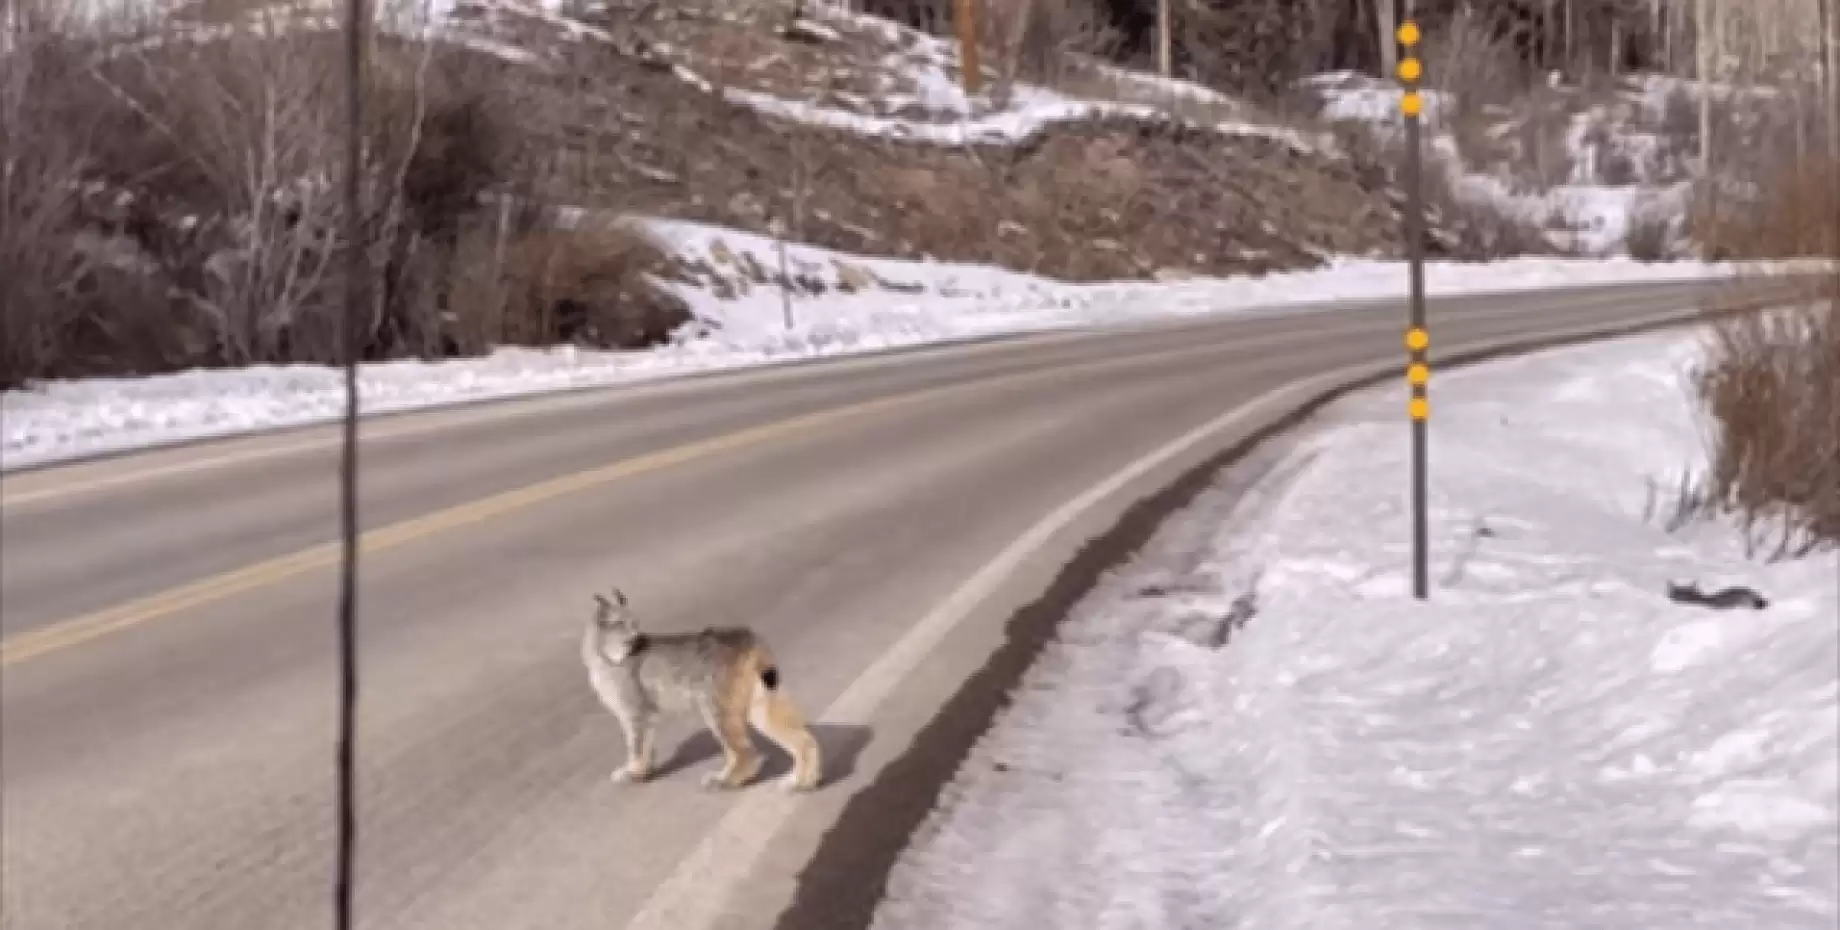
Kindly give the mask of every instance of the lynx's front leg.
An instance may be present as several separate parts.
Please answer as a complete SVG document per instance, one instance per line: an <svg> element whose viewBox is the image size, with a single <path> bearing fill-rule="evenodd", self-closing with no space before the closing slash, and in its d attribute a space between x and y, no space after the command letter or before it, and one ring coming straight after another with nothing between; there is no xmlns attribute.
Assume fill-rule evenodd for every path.
<svg viewBox="0 0 1840 930"><path fill-rule="evenodd" d="M654 717L650 712L640 711L616 715L623 732L628 759L625 765L613 771L610 777L615 783L642 782L650 779L654 766L653 748L654 742Z"/></svg>

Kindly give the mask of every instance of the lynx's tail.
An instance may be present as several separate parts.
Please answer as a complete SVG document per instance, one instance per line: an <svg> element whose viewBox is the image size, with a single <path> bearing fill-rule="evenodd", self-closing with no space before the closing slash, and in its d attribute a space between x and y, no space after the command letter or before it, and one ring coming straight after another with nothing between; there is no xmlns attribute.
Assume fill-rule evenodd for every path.
<svg viewBox="0 0 1840 930"><path fill-rule="evenodd" d="M819 747L798 707L782 689L780 672L771 654L764 646L757 643L744 657L744 672L755 682L750 699L749 723L793 758L793 769L788 780L789 786L798 790L810 790L817 787L821 776L821 759Z"/></svg>

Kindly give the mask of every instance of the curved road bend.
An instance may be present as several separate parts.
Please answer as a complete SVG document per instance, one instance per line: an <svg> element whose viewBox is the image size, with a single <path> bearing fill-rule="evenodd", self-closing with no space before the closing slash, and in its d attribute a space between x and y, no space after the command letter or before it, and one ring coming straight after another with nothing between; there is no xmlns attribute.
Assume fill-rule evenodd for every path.
<svg viewBox="0 0 1840 930"><path fill-rule="evenodd" d="M711 747L692 739L689 766L647 786L616 788L604 776L622 758L616 725L594 706L575 653L589 593L619 583L657 629L750 622L771 638L793 695L816 717L955 588L1046 514L1154 449L1274 386L1343 365L1399 356L1400 308L1377 305L1303 315L1205 319L1102 333L1069 333L688 379L367 421L362 452L363 490L360 914L364 928L619 928L661 906L660 885L707 904L734 890L719 869L686 884L679 863L740 800L695 788ZM313 427L9 475L0 512L0 779L0 880L5 928L231 930L327 926L332 816L333 642L336 431ZM785 904L802 861L846 799L901 753L930 715L999 642L1005 615L1043 590L1065 557L1167 470L1145 477L1046 546L907 676L862 728L818 727L841 778L784 817L724 926L766 927ZM1699 287L1664 286L1433 301L1434 346L1617 320L1695 303ZM667 729L662 754L692 726Z"/></svg>

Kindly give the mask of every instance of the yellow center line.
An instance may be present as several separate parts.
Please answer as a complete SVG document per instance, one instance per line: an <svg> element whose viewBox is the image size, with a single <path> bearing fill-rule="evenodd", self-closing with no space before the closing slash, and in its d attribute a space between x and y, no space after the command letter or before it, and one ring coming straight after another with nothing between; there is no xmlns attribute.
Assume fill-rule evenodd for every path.
<svg viewBox="0 0 1840 930"><path fill-rule="evenodd" d="M803 415L621 460L607 465L504 492L368 531L359 538L360 553L371 554L472 524L576 492L914 402L949 389L933 389ZM340 546L326 543L160 592L0 641L0 667L11 666L187 609L198 607L338 563Z"/></svg>
<svg viewBox="0 0 1840 930"><path fill-rule="evenodd" d="M1108 357L1095 362L1024 372L939 386L798 416L641 455L460 504L362 533L358 541L361 554L376 553L594 487L799 433L952 394L987 390L994 386L1062 377L1074 369L1089 373L1174 362L1185 358L1248 350L1318 337L1303 330L1170 350L1153 357ZM0 640L0 668L15 665L185 610L198 607L337 564L341 553L336 543L323 543L297 552L230 571ZM1346 336L1391 324L1364 320L1340 335Z"/></svg>

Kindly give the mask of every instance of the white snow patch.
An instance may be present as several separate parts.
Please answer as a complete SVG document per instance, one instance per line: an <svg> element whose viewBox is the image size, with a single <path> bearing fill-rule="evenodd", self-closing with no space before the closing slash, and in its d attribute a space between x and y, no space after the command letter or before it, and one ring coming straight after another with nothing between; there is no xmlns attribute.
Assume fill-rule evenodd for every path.
<svg viewBox="0 0 1840 930"><path fill-rule="evenodd" d="M806 35L820 41L829 42L840 42L844 39L837 31L830 26L806 16L801 16L793 21L789 31Z"/></svg>
<svg viewBox="0 0 1840 930"><path fill-rule="evenodd" d="M1697 356L1692 336L1638 338L1463 370L1440 380L1431 451L1431 601L1406 594L1410 531L1402 489L1410 450L1391 390L1350 399L1278 470L1293 477L1245 495L1219 488L1172 521L1134 563L1108 577L1080 606L965 762L891 875L875 930L940 930L1072 926L1109 930L1189 930L1388 927L1832 928L1840 914L1840 556L1768 565L1748 560L1729 526L1700 524L1671 535L1644 506L1647 485L1699 460L1701 435L1679 376ZM1773 598L1768 611L1712 612L1665 599L1670 578L1740 581ZM1217 648L1227 603L1256 590L1257 613Z"/></svg>
<svg viewBox="0 0 1840 930"><path fill-rule="evenodd" d="M528 64L537 60L537 56L522 48L482 36L465 33L456 33L451 37L453 41L460 45L482 53L490 55L512 64Z"/></svg>
<svg viewBox="0 0 1840 930"><path fill-rule="evenodd" d="M1777 779L1739 780L1695 798L1689 823L1711 833L1723 829L1781 842L1792 842L1824 827L1832 831L1834 816L1832 807L1816 803L1803 796L1792 783Z"/></svg>
<svg viewBox="0 0 1840 930"><path fill-rule="evenodd" d="M1402 123L1401 105L1404 93L1403 87L1352 72L1330 72L1306 77L1302 83L1313 88L1322 96L1323 108L1319 117L1330 122L1346 120L1372 124ZM1428 89L1419 91L1422 103L1421 119L1427 125L1437 125L1452 103L1450 96L1442 92Z"/></svg>
<svg viewBox="0 0 1840 930"><path fill-rule="evenodd" d="M1105 77L1137 88L1150 94L1227 108L1239 108L1244 105L1240 100L1217 90L1191 81L1120 68L1095 59L1090 59L1081 63Z"/></svg>
<svg viewBox="0 0 1840 930"><path fill-rule="evenodd" d="M1658 673L1671 674L1685 670L1706 660L1716 658L1724 639L1718 621L1702 621L1698 623L1685 624L1667 632L1651 653L1651 668Z"/></svg>

